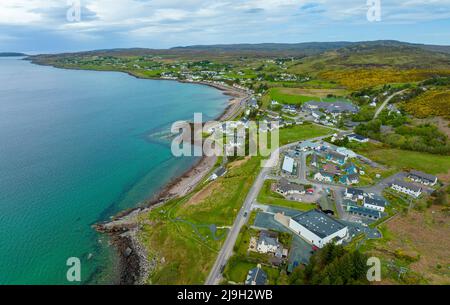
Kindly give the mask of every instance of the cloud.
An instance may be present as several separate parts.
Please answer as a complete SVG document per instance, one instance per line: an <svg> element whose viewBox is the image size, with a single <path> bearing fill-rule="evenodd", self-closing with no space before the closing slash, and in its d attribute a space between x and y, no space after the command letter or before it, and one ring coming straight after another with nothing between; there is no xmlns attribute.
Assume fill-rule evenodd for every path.
<svg viewBox="0 0 450 305"><path fill-rule="evenodd" d="M59 38L65 42L72 40L74 42L98 40L109 41L130 46L138 44L152 45L157 44L167 46L184 43L189 44L223 42L239 42L299 40L307 34L314 38L318 30L327 28L330 32L347 27L371 24L366 19L367 5L365 0L184 0L81 0L81 22L73 23L67 21L66 14L69 8L67 0L0 0L0 30L6 35L19 39L26 40L27 34L39 32L46 37ZM450 19L450 0L381 0L382 10L382 25L392 25L407 23L415 24ZM17 30L12 27L20 27L20 36Z"/></svg>

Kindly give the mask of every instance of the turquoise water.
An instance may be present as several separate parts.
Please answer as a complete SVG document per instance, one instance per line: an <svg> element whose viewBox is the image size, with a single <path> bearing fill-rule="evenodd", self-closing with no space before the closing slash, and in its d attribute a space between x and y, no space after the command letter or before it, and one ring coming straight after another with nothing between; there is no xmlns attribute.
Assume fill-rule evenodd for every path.
<svg viewBox="0 0 450 305"><path fill-rule="evenodd" d="M24 60L0 58L0 284L66 284L66 260L70 257L80 257L82 265L82 283L108 283L114 279L115 253L108 245L108 240L91 229L92 224L106 219L123 209L135 206L139 202L150 197L173 177L189 168L196 160L192 158L175 159L171 156L169 142L158 137L161 132L166 132L174 121L193 118L193 112L202 112L209 120L219 115L225 107L227 99L221 92L210 87L166 81L140 80L122 73L66 70L34 65Z"/></svg>

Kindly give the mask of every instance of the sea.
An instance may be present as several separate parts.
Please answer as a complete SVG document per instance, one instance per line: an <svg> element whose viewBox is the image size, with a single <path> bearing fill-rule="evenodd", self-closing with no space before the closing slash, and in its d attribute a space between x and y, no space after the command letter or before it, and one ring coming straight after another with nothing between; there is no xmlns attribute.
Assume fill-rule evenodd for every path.
<svg viewBox="0 0 450 305"><path fill-rule="evenodd" d="M193 157L176 158L171 154L170 126L178 120L192 120L195 112L202 112L204 120L215 119L225 110L229 98L217 89L203 85L179 83L174 81L138 79L124 73L72 70L36 65L22 58L0 58L0 284L111 284L117 278L117 256L107 237L99 234L92 229L93 224L107 220L120 211L134 207L155 195L164 185L187 170L199 160ZM70 257L80 261L81 282L71 282L67 275L73 265L67 264Z"/></svg>

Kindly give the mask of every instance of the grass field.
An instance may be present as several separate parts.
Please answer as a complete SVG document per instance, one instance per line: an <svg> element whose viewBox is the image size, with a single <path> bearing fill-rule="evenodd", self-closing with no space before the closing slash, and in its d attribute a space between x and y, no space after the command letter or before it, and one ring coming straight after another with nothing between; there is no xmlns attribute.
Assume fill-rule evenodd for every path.
<svg viewBox="0 0 450 305"><path fill-rule="evenodd" d="M450 158L446 156L403 150L386 148L381 148L374 145L370 145L363 148L355 149L360 153L377 162L397 169L398 170L416 169L430 174L439 175L448 175L450 168Z"/></svg>
<svg viewBox="0 0 450 305"><path fill-rule="evenodd" d="M296 125L291 127L280 129L280 145L285 145L294 142L308 139L327 135L329 134L333 134L333 130L328 128L312 124L305 124L301 125Z"/></svg>
<svg viewBox="0 0 450 305"><path fill-rule="evenodd" d="M271 190L271 186L276 180L265 180L263 187L258 195L257 199L259 203L284 207L295 209L301 211L308 211L316 208L316 204L297 202L284 199L284 197L276 193Z"/></svg>
<svg viewBox="0 0 450 305"><path fill-rule="evenodd" d="M147 247L151 258L156 263L156 267L150 275L149 283L156 284L202 284L206 278L225 237L225 231L220 229L216 233L215 239L208 226L213 225L218 227L231 226L260 168L260 158L253 158L240 161L239 166L232 166L226 176L212 183L195 194L171 202L160 208L154 210L142 219L142 228L140 238Z"/></svg>
<svg viewBox="0 0 450 305"><path fill-rule="evenodd" d="M271 88L263 98L262 102L263 104L263 108L267 108L271 101L274 100L282 104L299 105L312 100L317 101L323 101L332 102L338 99L328 97L328 95L343 96L347 94L347 91L343 89L328 89L306 88ZM347 100L343 98L339 98L339 100Z"/></svg>

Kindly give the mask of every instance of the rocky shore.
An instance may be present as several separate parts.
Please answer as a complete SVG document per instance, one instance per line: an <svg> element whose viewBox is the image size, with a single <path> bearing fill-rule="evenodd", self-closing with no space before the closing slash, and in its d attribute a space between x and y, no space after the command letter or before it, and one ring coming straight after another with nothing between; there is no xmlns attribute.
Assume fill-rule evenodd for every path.
<svg viewBox="0 0 450 305"><path fill-rule="evenodd" d="M145 284L149 274L153 267L153 262L149 261L146 247L140 241L138 235L140 228L139 217L155 208L159 207L171 199L184 196L193 190L198 184L214 167L218 157L204 157L189 170L169 183L156 195L150 200L140 205L136 208L124 211L114 217L108 222L96 224L94 227L98 232L104 233L109 235L112 244L117 251L119 258L119 282L116 284L125 285ZM234 92L229 88L222 88L225 94L229 95L233 94L233 99L230 100L230 104L217 120L225 120L231 118L239 110L241 103L245 101L248 97L240 92Z"/></svg>

